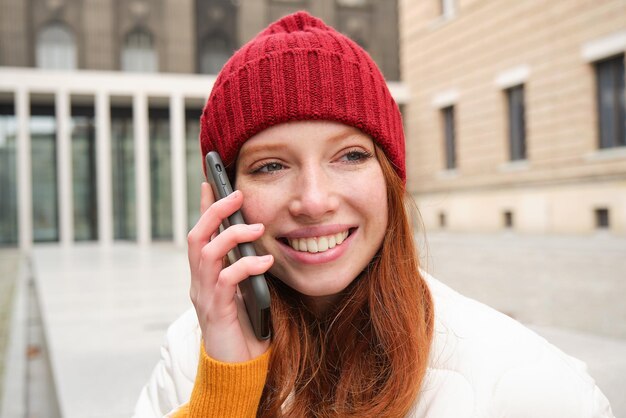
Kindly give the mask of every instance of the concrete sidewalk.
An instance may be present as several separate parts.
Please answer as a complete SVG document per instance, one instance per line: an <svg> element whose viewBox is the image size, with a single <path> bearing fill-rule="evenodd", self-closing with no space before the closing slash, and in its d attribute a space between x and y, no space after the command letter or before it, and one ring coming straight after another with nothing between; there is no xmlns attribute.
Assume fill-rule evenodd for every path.
<svg viewBox="0 0 626 418"><path fill-rule="evenodd" d="M145 250L133 245L120 244L106 250L94 245L77 246L71 249L37 246L33 253L33 266L42 317L60 412L63 418L125 418L130 416L141 389L159 358L159 348L168 325L190 306L188 295L189 278L186 253L169 246L154 245Z"/></svg>
<svg viewBox="0 0 626 418"><path fill-rule="evenodd" d="M65 418L129 417L132 412L135 401L159 356L159 348L167 326L180 314L191 306L188 297L189 277L186 252L168 245L156 245L143 249L131 244L118 244L106 250L95 245L82 245L67 249L57 246L37 246L33 253L33 268L61 416ZM611 402L616 416L626 416L626 406L622 395L626 382L626 341L571 332L558 329L535 326L535 330L565 351L588 363L590 371ZM431 256L439 267L454 259L452 250L441 243L431 239ZM492 242L491 247L498 247L497 242ZM445 241L454 242L449 236ZM507 270L516 266L506 265Z"/></svg>
<svg viewBox="0 0 626 418"><path fill-rule="evenodd" d="M430 232L425 237L418 235L422 266L435 277L461 293L487 304L524 323L577 330L583 332L626 340L626 238L602 234L586 236L554 236L522 235L510 233L488 234L462 234Z"/></svg>

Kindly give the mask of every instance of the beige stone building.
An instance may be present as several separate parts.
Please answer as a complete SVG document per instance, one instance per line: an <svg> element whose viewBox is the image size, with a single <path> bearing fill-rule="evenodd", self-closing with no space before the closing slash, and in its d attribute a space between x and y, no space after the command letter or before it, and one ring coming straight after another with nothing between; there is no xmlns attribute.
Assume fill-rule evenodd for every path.
<svg viewBox="0 0 626 418"><path fill-rule="evenodd" d="M476 231L485 232L509 229L525 233L565 233L588 234L600 230L622 235L626 234L626 133L624 115L624 54L626 50L626 0L549 1L545 0L506 1L488 0L401 0L400 6L401 72L411 92L411 101L405 110L405 124L407 132L409 188L416 198L426 230Z"/></svg>
<svg viewBox="0 0 626 418"><path fill-rule="evenodd" d="M389 80L399 80L398 37L398 13L397 0L126 0L0 0L0 66L49 68L54 66L70 69L216 74L229 56L271 22L287 14L300 10L307 10L360 43L373 56ZM54 61L50 56L50 45L57 47L57 54L61 45L71 45L70 59Z"/></svg>

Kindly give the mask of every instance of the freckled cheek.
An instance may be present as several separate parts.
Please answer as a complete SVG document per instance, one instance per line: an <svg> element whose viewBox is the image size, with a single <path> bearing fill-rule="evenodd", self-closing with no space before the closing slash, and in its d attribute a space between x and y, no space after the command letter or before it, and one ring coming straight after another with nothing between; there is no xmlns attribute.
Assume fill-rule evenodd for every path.
<svg viewBox="0 0 626 418"><path fill-rule="evenodd" d="M239 190L243 191L244 197L242 211L244 218L248 224L257 223L261 223L265 225L265 232L262 237L254 242L258 254L276 254L275 250L276 242L272 234L275 226L281 224L279 223L281 203L279 200L282 194L270 188L265 188L259 189L252 187L243 187Z"/></svg>
<svg viewBox="0 0 626 418"><path fill-rule="evenodd" d="M265 215L264 216L263 204L258 201L254 196L249 193L244 195L244 202L241 210L244 218L247 224L262 223L266 226L266 231L262 237L254 242L254 246L256 247L256 252L260 255L268 253L266 246L262 244L267 238L267 221Z"/></svg>
<svg viewBox="0 0 626 418"><path fill-rule="evenodd" d="M366 210L376 229L387 228L388 218L387 193L386 185L383 179L370 182L368 187L371 192L363 195L363 199L360 206Z"/></svg>
<svg viewBox="0 0 626 418"><path fill-rule="evenodd" d="M272 214L275 210L273 207L272 200L268 198L267 194L254 190L244 191L244 199L242 208L242 212L247 224L258 223L262 223L267 227L269 222L272 220Z"/></svg>

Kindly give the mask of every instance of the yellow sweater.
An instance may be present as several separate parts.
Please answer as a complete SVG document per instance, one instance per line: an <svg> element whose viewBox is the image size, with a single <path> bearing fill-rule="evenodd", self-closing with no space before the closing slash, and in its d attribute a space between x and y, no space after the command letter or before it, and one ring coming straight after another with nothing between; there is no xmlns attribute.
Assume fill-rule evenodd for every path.
<svg viewBox="0 0 626 418"><path fill-rule="evenodd" d="M191 417L214 418L241 418L256 417L258 407L266 379L269 362L270 350L255 359L241 363L225 363L214 360L207 355L202 344L196 379L189 403L182 406L175 414L175 418Z"/></svg>

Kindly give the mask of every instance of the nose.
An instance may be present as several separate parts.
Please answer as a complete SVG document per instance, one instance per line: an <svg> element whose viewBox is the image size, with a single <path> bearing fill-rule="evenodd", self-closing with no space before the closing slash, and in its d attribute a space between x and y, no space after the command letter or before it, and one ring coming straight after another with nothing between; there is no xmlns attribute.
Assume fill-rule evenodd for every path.
<svg viewBox="0 0 626 418"><path fill-rule="evenodd" d="M289 205L290 212L294 217L303 218L314 221L324 220L323 219L337 210L339 206L339 199L336 189L336 182L333 182L332 176L321 167L313 165L300 172L296 184L293 197Z"/></svg>

